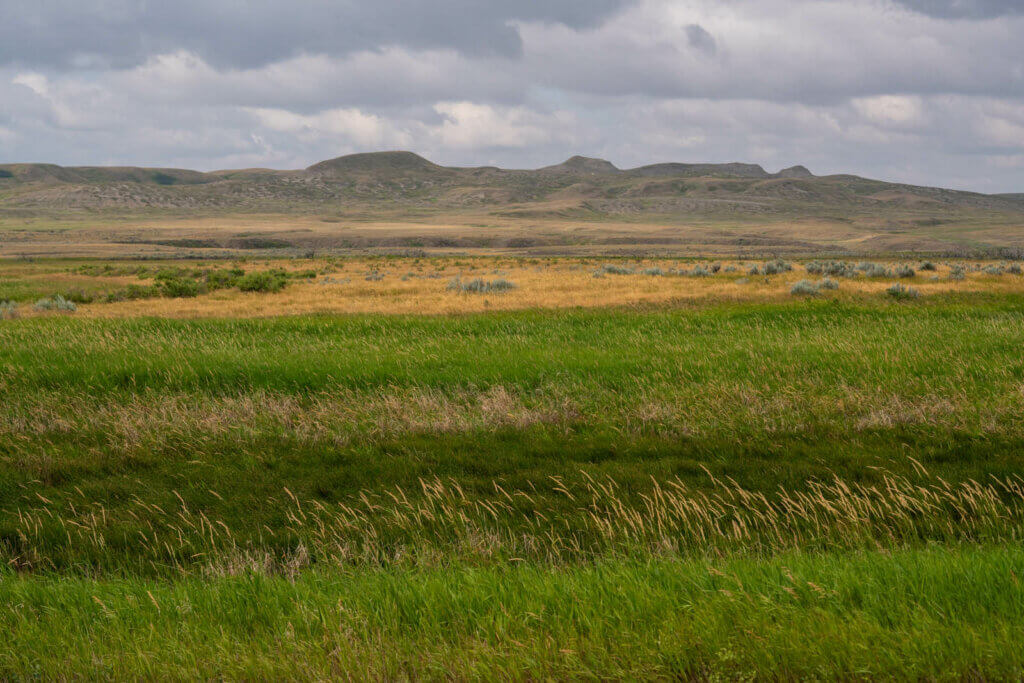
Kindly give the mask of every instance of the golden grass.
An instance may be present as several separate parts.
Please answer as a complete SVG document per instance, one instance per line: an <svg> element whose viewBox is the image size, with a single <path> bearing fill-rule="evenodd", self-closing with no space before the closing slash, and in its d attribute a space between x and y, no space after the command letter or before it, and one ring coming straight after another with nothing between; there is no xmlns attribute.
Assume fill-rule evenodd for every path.
<svg viewBox="0 0 1024 683"><path fill-rule="evenodd" d="M316 281L299 281L277 294L246 293L229 289L191 299L158 299L83 306L78 315L89 317L119 317L152 316L180 318L209 317L256 317L324 313L413 314L443 315L501 310L585 308L661 304L698 304L716 302L750 302L789 300L792 283L810 277L798 267L794 272L765 277L744 275L749 262L738 265L737 273L721 273L708 277L649 276L639 273L642 268L660 267L666 270L679 266L678 262L650 260L634 263L638 274L593 276L600 262L562 259L537 265L506 259L471 259L471 265L456 265L457 260L422 261L415 265L412 259L392 259L386 262L384 280L367 282L366 275L380 266L380 261L347 260L343 270ZM948 268L941 265L934 282L928 272L904 281L926 296L952 292L1024 293L1024 277L970 273L962 282L948 279ZM821 293L823 297L846 299L881 297L896 278L860 279L840 279L840 290ZM508 292L485 294L463 294L446 290L453 277L512 280L518 287ZM286 262L287 267L298 268L295 262Z"/></svg>
<svg viewBox="0 0 1024 683"><path fill-rule="evenodd" d="M291 259L240 263L247 270L281 268L292 271L315 269L323 274L314 279L296 279L281 293L251 293L228 288L193 298L164 298L81 305L75 316L97 318L152 316L175 318L229 317L261 317L323 313L402 314L442 315L505 310L644 306L649 305L695 305L726 302L760 302L793 300L790 289L798 279L821 280L796 263L792 272L769 276L747 276L747 268L762 261L721 260L723 271L708 277L643 275L644 268L691 269L697 262L662 259L611 260L596 258L557 257L538 259L524 259L498 255L475 256L395 257L364 257L339 260ZM837 278L839 291L822 291L818 297L851 300L883 297L886 289L896 280L913 287L924 297L955 292L963 293L1024 294L1024 277L1010 274L990 275L980 269L989 263L956 261L969 269L965 280L950 279L950 263L939 264L937 272L919 271L915 278ZM153 284L131 275L84 275L73 271L75 265L91 261L0 262L0 299L6 286L23 286L46 296L81 289L89 292L117 290L129 284ZM507 292L480 294L450 292L446 287L453 278L494 280L502 277L518 286ZM146 267L218 267L218 262L176 261L136 261ZM607 262L635 268L635 274L593 276ZM31 305L20 306L20 316L53 315L32 310ZM383 274L381 280L366 280L369 273ZM120 267L131 267L132 262L117 262ZM723 272L729 266L735 267L735 272Z"/></svg>
<svg viewBox="0 0 1024 683"><path fill-rule="evenodd" d="M936 539L948 542L1019 542L1024 525L1024 481L1018 476L953 484L932 475L915 461L916 475L908 478L884 472L880 482L870 485L838 478L809 482L805 491L782 489L767 495L709 475L710 490L695 490L679 479L654 480L641 490L583 472L575 484L553 476L544 484L555 496L542 496L537 485L511 490L494 480L492 495L468 494L456 479L420 479L417 489L394 488L362 492L336 504L300 499L286 487L264 503L282 511L287 521L279 529L264 528L261 539L278 543L278 551L240 539L224 520L189 506L176 491L177 505L166 509L133 496L127 509L128 517L147 521L129 533L138 561L187 573L199 563L202 572L217 575L248 573L294 573L312 564L351 566L443 565L453 560L570 562L593 557L640 553L671 557L715 554L738 550L753 553L820 547L889 549ZM54 557L65 550L89 548L101 556L112 543L125 543L124 519L80 494L62 502L38 496L31 509L18 509L14 529L21 548L19 553L0 553L8 565L25 572L55 567Z"/></svg>

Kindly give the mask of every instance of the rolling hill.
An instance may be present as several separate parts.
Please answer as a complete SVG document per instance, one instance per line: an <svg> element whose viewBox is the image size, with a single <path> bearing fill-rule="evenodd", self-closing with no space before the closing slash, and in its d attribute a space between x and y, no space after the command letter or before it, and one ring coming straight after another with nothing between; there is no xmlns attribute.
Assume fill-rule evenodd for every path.
<svg viewBox="0 0 1024 683"><path fill-rule="evenodd" d="M757 164L662 163L621 170L606 160L575 156L558 165L532 170L442 167L409 151L352 154L324 161L298 171L254 169L205 173L179 169L116 167L66 167L44 164L0 164L0 209L13 207L64 208L155 208L229 207L243 209L313 207L343 201L393 202L459 206L469 203L500 205L574 199L591 211L604 214L736 212L740 213L811 210L831 202L868 210L887 205L903 206L964 207L1013 212L1024 211L1024 195L990 195L889 183L845 175L816 177L802 165L770 173Z"/></svg>
<svg viewBox="0 0 1024 683"><path fill-rule="evenodd" d="M119 167L64 167L46 164L0 164L0 253L11 253L13 242L31 242L25 234L105 216L133 229L127 239L134 243L196 244L198 239L226 247L251 238L242 228L221 239L199 230L159 234L150 219L196 220L203 217L286 216L270 234L270 240L300 248L379 245L474 246L536 246L600 244L691 245L693 249L754 246L779 250L803 250L825 246L834 251L962 251L977 248L1024 249L1024 194L991 195L886 182L849 175L816 176L800 165L773 172L751 163L659 163L624 170L603 159L575 156L559 164L532 170L444 167L408 151L354 154L326 160L300 170L245 169L202 172L178 169ZM373 222L388 226L387 236L363 234L352 225ZM90 233L99 241L112 240L112 227ZM295 226L306 217L320 217L315 228ZM450 237L451 227L462 227L457 238ZM24 253L51 253L42 246Z"/></svg>

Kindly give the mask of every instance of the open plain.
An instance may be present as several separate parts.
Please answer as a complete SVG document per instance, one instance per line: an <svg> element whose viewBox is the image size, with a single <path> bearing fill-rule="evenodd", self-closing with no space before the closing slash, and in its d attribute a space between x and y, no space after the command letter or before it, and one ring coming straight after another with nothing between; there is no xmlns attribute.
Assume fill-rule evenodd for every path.
<svg viewBox="0 0 1024 683"><path fill-rule="evenodd" d="M537 172L442 168L404 154L343 158L304 171L219 173L14 167L0 184L0 452L0 678L881 678L936 679L1013 678L1024 668L1024 478L1024 286L1021 200L792 173L779 177L743 167L613 171L588 159Z"/></svg>

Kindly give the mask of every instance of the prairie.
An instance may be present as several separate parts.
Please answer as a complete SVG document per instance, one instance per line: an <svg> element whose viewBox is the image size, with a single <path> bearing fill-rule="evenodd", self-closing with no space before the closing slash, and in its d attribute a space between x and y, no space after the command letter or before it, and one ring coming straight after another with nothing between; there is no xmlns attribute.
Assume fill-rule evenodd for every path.
<svg viewBox="0 0 1024 683"><path fill-rule="evenodd" d="M0 267L0 489L1 676L14 678L341 677L795 677L1000 678L1019 672L1024 603L1020 541L1024 533L1024 280L1015 261L907 258L864 261L580 256L544 257L471 252L300 258L7 260Z"/></svg>
<svg viewBox="0 0 1024 683"><path fill-rule="evenodd" d="M850 271L834 279L839 288L815 292L820 297L846 302L867 302L882 297L896 281L908 285L927 298L945 299L977 294L1014 295L1024 292L1024 280L1017 267L1006 261L902 259L858 262L863 266L874 264L879 273L857 270L858 261L812 260L787 264L791 269L765 275L764 266L772 261L680 258L590 258L499 256L472 252L463 254L423 256L355 256L351 258L195 260L116 260L99 267L92 261L0 262L0 299L18 303L21 316L39 315L29 303L59 294L75 298L81 305L76 317L256 317L317 314L421 314L438 315L513 310L640 306L698 306L720 303L782 302L791 299L793 284L808 277L805 264L843 264ZM106 300L129 286L146 287L168 277L200 282L230 270L250 272L283 272L291 279L279 293L243 291L235 287L199 289L191 296L166 296L157 290L143 296ZM515 286L502 292L475 294L448 287L453 282L492 281L502 279ZM898 275L900 266L914 271L912 275ZM813 279L819 281L828 276L818 272Z"/></svg>

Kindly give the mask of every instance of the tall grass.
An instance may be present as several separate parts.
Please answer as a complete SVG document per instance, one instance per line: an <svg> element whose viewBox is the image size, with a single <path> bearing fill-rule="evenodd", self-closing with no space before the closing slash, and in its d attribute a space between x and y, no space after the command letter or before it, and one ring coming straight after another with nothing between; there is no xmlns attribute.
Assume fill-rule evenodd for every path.
<svg viewBox="0 0 1024 683"><path fill-rule="evenodd" d="M1016 679L1024 665L1024 585L1024 554L1017 545L998 548L937 548L891 552L791 553L767 559L746 557L710 558L683 562L656 559L610 560L586 566L554 567L520 562L498 568L456 564L433 569L376 569L306 572L294 577L245 576L152 581L129 577L105 579L0 576L0 676L13 679L507 679L862 679L913 680Z"/></svg>
<svg viewBox="0 0 1024 683"><path fill-rule="evenodd" d="M920 471L920 476L911 478L886 474L879 484L866 485L839 479L809 482L805 490L762 493L710 476L713 488L695 491L679 478L650 482L644 489L628 491L613 479L586 475L575 486L555 476L554 491L565 500L553 501L538 494L538 486L508 490L495 480L492 494L468 493L456 479L420 480L414 491L396 487L376 493L367 491L335 504L299 499L287 487L261 504L281 508L286 523L260 532L274 545L260 543L250 534L238 538L226 521L189 506L179 494L176 506L165 509L136 497L121 514L109 514L102 504L77 497L17 511L17 520L0 556L10 568L24 570L71 569L83 556L91 558L85 572L124 567L123 548L132 547L130 566L147 573L203 571L217 573L296 571L309 565L432 565L455 560L481 562L524 560L559 564L612 556L651 555L681 557L738 552L771 554L797 549L897 548L931 542L1014 543L1024 538L1024 479L1014 476L984 484L972 480L954 484ZM147 520L146 529L130 523L128 518Z"/></svg>
<svg viewBox="0 0 1024 683"><path fill-rule="evenodd" d="M0 324L0 658L0 678L115 677L339 678L806 677L1006 678L1020 671L1024 600L1020 544L1024 533L1023 304L1014 296L943 297L930 292L917 306L893 306L878 297L856 306L835 298L685 309L530 312L443 317L317 316L263 320L94 320L48 315Z"/></svg>

